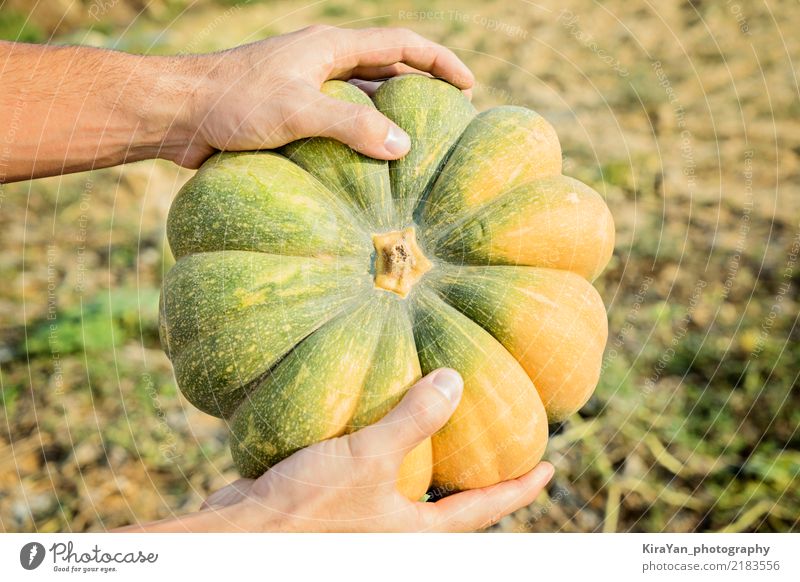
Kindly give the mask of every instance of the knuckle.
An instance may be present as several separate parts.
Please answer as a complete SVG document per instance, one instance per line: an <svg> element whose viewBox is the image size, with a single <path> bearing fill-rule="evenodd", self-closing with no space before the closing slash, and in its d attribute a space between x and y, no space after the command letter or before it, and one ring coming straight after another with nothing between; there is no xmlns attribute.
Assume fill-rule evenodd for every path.
<svg viewBox="0 0 800 582"><path fill-rule="evenodd" d="M353 459L358 460L362 460L368 458L370 454L370 449L369 442L363 438L361 433L357 433L342 438L345 439L348 452Z"/></svg>
<svg viewBox="0 0 800 582"><path fill-rule="evenodd" d="M335 30L339 30L335 27L327 24L315 24L305 28L304 31L310 34L318 34L329 33Z"/></svg>
<svg viewBox="0 0 800 582"><path fill-rule="evenodd" d="M305 137L306 129L307 129L305 119L304 117L297 108L288 107L284 108L285 113L281 117L283 121L283 127L288 137L296 139L301 137Z"/></svg>
<svg viewBox="0 0 800 582"><path fill-rule="evenodd" d="M298 139L302 137L308 137L313 131L315 126L314 119L310 114L309 99L306 93L300 90L297 84L289 81L276 92L274 99L274 111L276 119L280 122L276 124L280 134L290 139Z"/></svg>
<svg viewBox="0 0 800 582"><path fill-rule="evenodd" d="M352 29L355 35L362 38L385 35L387 30L393 30L389 29L380 27L365 27L367 28Z"/></svg>
<svg viewBox="0 0 800 582"><path fill-rule="evenodd" d="M408 71L405 65L401 63L395 63L386 67L385 72L385 77L391 77L398 76L404 74Z"/></svg>
<svg viewBox="0 0 800 582"><path fill-rule="evenodd" d="M368 439L360 438L359 434L346 437L349 455L357 462L357 472L363 476L370 476L393 473L396 469L396 463L391 455L377 452L372 444Z"/></svg>
<svg viewBox="0 0 800 582"><path fill-rule="evenodd" d="M360 106L353 109L351 121L351 125L355 134L368 143L379 142L383 141L387 130L384 123L379 123L376 119L376 114L368 108L364 106Z"/></svg>
<svg viewBox="0 0 800 582"><path fill-rule="evenodd" d="M408 28L404 27L400 27L395 29L398 35L402 37L405 41L409 42L418 43L423 41L424 39L421 35L414 31Z"/></svg>

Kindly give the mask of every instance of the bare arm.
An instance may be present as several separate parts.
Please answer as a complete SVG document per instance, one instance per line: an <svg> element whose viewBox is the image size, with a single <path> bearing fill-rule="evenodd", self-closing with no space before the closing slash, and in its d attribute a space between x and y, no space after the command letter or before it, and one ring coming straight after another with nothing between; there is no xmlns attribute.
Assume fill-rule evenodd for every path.
<svg viewBox="0 0 800 582"><path fill-rule="evenodd" d="M406 72L422 72L446 79L468 91L474 80L465 65L449 50L404 29L371 29L355 30L318 26L218 53L163 57L142 56L86 47L66 47L0 42L0 125L8 129L0 154L0 183L110 166L131 161L160 157L194 169L216 150L244 150L276 147L299 138L320 135L335 138L371 156L384 159L400 158L410 147L408 136L378 112L365 106L339 102L320 93L319 88L326 79L378 79Z"/></svg>
<svg viewBox="0 0 800 582"><path fill-rule="evenodd" d="M158 157L174 159L187 140L185 124L196 80L192 74L195 62L189 57L146 57L86 47L61 47L2 42L0 48L0 116L7 133L0 165L0 181L12 181L111 166L125 162Z"/></svg>

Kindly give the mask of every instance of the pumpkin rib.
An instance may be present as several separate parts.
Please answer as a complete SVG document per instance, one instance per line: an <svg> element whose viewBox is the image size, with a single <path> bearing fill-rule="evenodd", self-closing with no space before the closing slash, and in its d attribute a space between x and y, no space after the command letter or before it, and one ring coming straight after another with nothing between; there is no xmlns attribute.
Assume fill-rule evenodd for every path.
<svg viewBox="0 0 800 582"><path fill-rule="evenodd" d="M394 229L405 228L410 224L419 201L435 180L443 158L457 141L476 114L476 110L460 90L447 83L419 74L408 74L394 77L384 82L372 96L377 109L405 131L411 137L412 147L407 155L389 163L391 187L398 221ZM420 94L427 96L424 105L420 105Z"/></svg>
<svg viewBox="0 0 800 582"><path fill-rule="evenodd" d="M431 286L445 302L479 325L505 347L527 373L540 395L551 423L562 421L586 403L598 381L608 331L605 307L595 288L580 275L564 270L522 266L462 266L449 269L432 282Z"/></svg>
<svg viewBox="0 0 800 582"><path fill-rule="evenodd" d="M441 173L454 153L455 153L458 147L458 140L455 141L445 153L435 170L433 175L426 185L412 211L412 221L418 225L423 223L422 215L424 209L429 202L429 198Z"/></svg>
<svg viewBox="0 0 800 582"><path fill-rule="evenodd" d="M572 271L591 281L605 268L613 253L614 237L613 219L601 195L585 184L571 177L560 175L524 183L477 207L440 232L428 243L438 257L452 264L528 266ZM535 239L530 233L542 234Z"/></svg>
<svg viewBox="0 0 800 582"><path fill-rule="evenodd" d="M224 399L223 403L225 407L220 409L221 413L217 414L216 410L209 410L207 406L202 405L190 396L190 392L184 389L184 395L198 408L220 418L228 418L233 413L226 410L232 405L234 409L239 406L241 399L246 397L256 381L264 375L268 375L271 369L276 365L302 341L326 325L337 316L351 312L359 306L359 298L353 298L349 303L327 318L319 322L290 347L276 355L273 361L265 365L264 371L249 380L239 379L232 390L223 393ZM197 347L200 341L195 339L173 359L171 360L176 371L176 377L184 375L184 357L188 359L189 363L193 362L198 356L192 353L191 348ZM202 365L202 369L205 373L207 384L211 383L208 373L209 365ZM204 350L198 350L201 358L205 359L207 355ZM237 378L239 373L237 369ZM184 386L188 385L184 382Z"/></svg>
<svg viewBox="0 0 800 582"><path fill-rule="evenodd" d="M379 336L373 358L372 369L363 389L361 406L357 407L349 422L351 431L356 430L377 422L399 403L408 388L422 376L411 321L406 303L396 299L394 295L383 291L377 291L378 301L388 303L386 320ZM381 390L368 390L370 381L387 381L392 379L390 374L397 374L400 378L394 387L383 386ZM398 340L390 341L390 337L399 335ZM380 351L387 352L379 356ZM409 366L402 366L407 361Z"/></svg>
<svg viewBox="0 0 800 582"><path fill-rule="evenodd" d="M332 191L315 176L300 166L296 166L306 172L312 180L315 180L320 189L320 193L326 194L325 202L329 203L335 210L339 210L345 217L352 220L352 224L358 226L360 231L365 237L369 234L371 227L365 219L359 214L353 213L353 208ZM262 182L261 177L256 174L251 169L247 172L254 180L260 184L265 191L270 189ZM294 163L290 158L286 158L289 162Z"/></svg>
<svg viewBox="0 0 800 582"><path fill-rule="evenodd" d="M243 251L220 251L218 256L210 254L184 256L168 275L164 285L164 307L160 331L184 394L198 408L216 416L225 417L249 384L268 368L307 335L340 313L353 309L372 288L368 274L350 262L350 277L344 278L338 262L329 264L313 258L293 258ZM279 348L281 341L258 342L252 334L264 333L266 324L273 327L271 339L284 338L285 348ZM265 271L270 277L259 275L268 264L293 263L286 271ZM225 298L225 311L209 311L219 305L218 298ZM327 277L335 283L326 289L318 286ZM178 294L183 308L179 310L170 296ZM294 321L295 331L276 327L285 326L287 321ZM177 345L171 341L175 335L182 340ZM225 400L226 408L218 408L219 400ZM185 299L194 295L197 299L191 303ZM305 322L294 316L301 312ZM272 314L266 320L261 313ZM265 281L273 284L265 289Z"/></svg>
<svg viewBox="0 0 800 582"><path fill-rule="evenodd" d="M358 152L335 139L323 137L313 137L295 141L283 146L279 152L313 175L324 184L336 184L336 190L329 188L339 198L345 201L357 213L367 213L372 218L370 226L390 230L397 221L391 189L388 162L381 160L373 159ZM347 82L336 80L324 82L320 90L325 95L348 102L375 108L374 103L364 92Z"/></svg>
<svg viewBox="0 0 800 582"><path fill-rule="evenodd" d="M163 296L169 292L169 287L173 285L174 278L180 274L180 270L186 263L180 263L191 257L195 260L204 255L211 255L224 254L229 255L243 253L251 253L260 258L268 257L283 261L287 259L296 259L305 261L307 265L313 265L316 261L324 264L324 260L316 257L309 257L290 255L279 255L268 253L261 253L253 251L229 251L209 251L201 253L196 253L182 257L170 271L165 279ZM275 308L263 302L254 302L248 305L240 307L243 311L239 310L236 314L228 315L214 326L204 328L202 332L208 334L219 331L222 325L238 317L246 318L255 310L267 307ZM338 266L343 263L352 267L350 275L355 282L359 279L358 273L361 269L355 259L350 257L346 259L337 259L336 264L338 272ZM365 280L362 287L348 287L338 284L336 289L331 291L330 295L338 294L337 289L342 288L348 291L353 290L351 298L356 299L370 288ZM259 286L249 289L250 293L257 295L259 291L266 291L268 287L268 282L262 282ZM316 275L323 275L325 271L320 271ZM321 294L318 299L323 299ZM206 258L217 258L215 257L202 257ZM181 346L181 350L186 349ZM300 269L304 268L301 264ZM194 339L190 337L190 341Z"/></svg>
<svg viewBox="0 0 800 582"><path fill-rule="evenodd" d="M248 388L247 392L232 412L224 418L229 419L234 417L242 406L246 404L249 398L253 397L263 384L283 361L296 349L315 334L321 332L328 324L335 323L338 319L351 315L364 306L354 301L349 307L352 309L346 309L335 314L330 318L304 336L285 352L262 373L259 377L248 383Z"/></svg>
<svg viewBox="0 0 800 582"><path fill-rule="evenodd" d="M279 153L273 154L279 156L294 165L307 175L309 180L313 182L319 193L325 197L325 201L337 210L341 210L344 215L349 218L362 227L363 232L367 234L369 230L369 226L359 214L354 213L350 205L339 197L325 184L314 175L301 166L298 165L289 158ZM263 182L263 176L253 173L252 167L248 167L247 173L253 179L260 184L265 191L269 190L269 186Z"/></svg>
<svg viewBox="0 0 800 582"><path fill-rule="evenodd" d="M335 197L347 205L353 217L363 221L359 216L363 213L368 215L373 221L367 223L366 231L371 231L376 228L390 229L397 221L393 200L389 195L388 200L382 200L376 211L373 206L368 204L368 200L360 198L349 198L352 194L351 186L344 184L334 190L330 190ZM321 176L316 175L313 171L310 161L304 160L304 149L317 150L311 154L317 160L326 155L321 153L327 147L335 151L341 148L346 148L355 155L365 157L332 138L316 137L293 142L284 148L288 158L321 181ZM388 181L388 164L386 164L386 172ZM387 184L386 188L390 194L391 188ZM367 164L359 159L359 163Z"/></svg>
<svg viewBox="0 0 800 582"><path fill-rule="evenodd" d="M434 455L433 486L447 492L482 487L504 480L517 477L531 469L542 458L547 440L547 417L537 390L522 367L495 338L446 302L430 289L422 289L416 294L412 311L415 323L414 330L423 372L427 373L438 367L449 366L459 369L464 379L464 390L461 402L450 420L432 438Z"/></svg>
<svg viewBox="0 0 800 582"><path fill-rule="evenodd" d="M271 466L294 451L319 441L344 434L363 391L377 343L374 338L378 336L386 318L386 311L376 308L373 301L367 300L350 313L340 315L299 342L270 372L262 383L241 403L229 418L232 429L231 449L238 467L244 476L258 476ZM269 443L276 450L267 455L268 459L256 458L251 446L243 453L239 450L253 438L270 438ZM330 349L340 346L340 341L349 342L348 358L331 357ZM286 398L293 391L302 390L302 398ZM245 464L248 459L257 463L253 468ZM281 414L270 414L277 405ZM252 433L255 424L260 424L260 429ZM262 446L256 446L255 450L265 453ZM358 345L359 353L353 355ZM307 366L309 359L313 365Z"/></svg>
<svg viewBox="0 0 800 582"><path fill-rule="evenodd" d="M369 371L361 389L361 395L345 432L353 432L378 421L397 405L410 387L421 377L421 370L407 303L391 293L377 290L379 301L387 305L387 316L373 352ZM429 488L433 472L432 443L429 437L407 454L400 465L396 478L396 488L411 500L419 500Z"/></svg>
<svg viewBox="0 0 800 582"><path fill-rule="evenodd" d="M173 202L167 218L167 239L176 258L199 252L238 250L300 256L336 255L358 256L370 248L369 228L362 218L352 214L348 206L315 177L282 155L272 152L238 152L234 154L223 152L212 157L184 186ZM264 197L264 192L275 192L274 183L265 183L252 166L260 164L271 172L288 172L294 180L281 183L279 193ZM298 202L317 204L316 216L325 221L309 223L310 215L305 221L301 219L304 206L287 204L293 195L302 198ZM261 219L250 223L250 237L237 241L243 214ZM264 235L271 237L267 247L254 247L253 242L265 243L256 237ZM316 241L306 239L301 242L307 248L301 249L299 237L303 232L318 237ZM257 163L242 164L242 158L255 158ZM313 250L310 245L324 243L325 247ZM273 230L263 231L264 225L270 225ZM244 167L230 167L234 161ZM268 212L268 208L273 208L274 215Z"/></svg>
<svg viewBox="0 0 800 582"><path fill-rule="evenodd" d="M235 410L240 404L242 399L246 397L255 387L259 380L265 376L289 354L301 342L318 331L337 317L351 312L359 307L359 298L355 297L351 301L329 317L321 321L303 335L288 349L279 353L271 363L267 364L263 372L249 380L240 379L236 384L236 388L224 393L224 402L225 408L219 408L223 411L233 404ZM196 347L200 340L194 340L172 361L178 377L178 370L184 370L180 363L184 353L190 360L195 357L190 348ZM233 411L217 414L209 411L192 400L187 393L183 394L200 409L220 418L228 418L232 415ZM207 375L208 366L202 366ZM207 356L201 349L201 357ZM206 374L206 380L211 381Z"/></svg>
<svg viewBox="0 0 800 582"><path fill-rule="evenodd" d="M562 168L561 150L556 132L543 116L534 111L516 106L500 106L482 112L473 118L454 145L460 154L452 157L439 174L418 220L426 237L445 228L465 213L469 213L522 184L541 178L560 175Z"/></svg>

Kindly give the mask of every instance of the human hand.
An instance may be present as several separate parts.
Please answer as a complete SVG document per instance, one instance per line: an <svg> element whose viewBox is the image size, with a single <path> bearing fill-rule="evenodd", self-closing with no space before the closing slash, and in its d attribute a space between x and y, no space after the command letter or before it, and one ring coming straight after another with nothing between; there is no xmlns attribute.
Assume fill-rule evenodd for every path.
<svg viewBox="0 0 800 582"><path fill-rule="evenodd" d="M196 56L183 62L200 81L194 87L189 104L175 121L165 142L179 145L172 151L164 150L161 154L184 166L196 168L216 150L246 150L275 148L300 138L318 136L333 138L372 158L395 159L404 156L410 147L408 135L372 107L344 102L322 94L320 86L329 79L353 80L364 89L372 86L368 81L411 72L432 74L468 92L474 81L471 72L451 51L408 30L394 28L346 29L317 25L284 35L218 53Z"/></svg>
<svg viewBox="0 0 800 582"><path fill-rule="evenodd" d="M274 466L258 479L241 479L211 495L203 507L216 512L219 521L214 528L260 531L332 531L367 532L400 531L471 531L484 528L510 513L533 502L552 476L554 468L548 463L542 463L522 477L485 488L458 493L433 503L412 502L399 493L395 484L401 462L407 453L442 427L458 405L463 387L461 377L451 369L440 369L426 376L410 389L400 404L379 422L349 435L324 441L302 450Z"/></svg>
<svg viewBox="0 0 800 582"><path fill-rule="evenodd" d="M371 157L392 160L403 156L411 146L408 136L374 108L340 101L322 94L319 88L329 79L349 80L369 93L376 85L373 81L405 73L420 73L441 77L468 93L474 81L471 72L451 51L408 30L392 28L342 29L320 25L213 54L164 56L135 55L117 51L77 46L37 45L0 41L0 58L5 64L0 95L0 118L18 120L5 168L0 171L0 183L101 168L144 159L164 158L195 169L217 150L250 150L277 147L304 137L323 136L336 139ZM23 103L26 115L16 115Z"/></svg>

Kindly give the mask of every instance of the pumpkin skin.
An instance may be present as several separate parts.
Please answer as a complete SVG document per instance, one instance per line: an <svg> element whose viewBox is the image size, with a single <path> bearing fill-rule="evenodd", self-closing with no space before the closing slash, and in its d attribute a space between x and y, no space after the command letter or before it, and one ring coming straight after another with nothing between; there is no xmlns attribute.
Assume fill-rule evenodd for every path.
<svg viewBox="0 0 800 582"><path fill-rule="evenodd" d="M614 244L613 220L602 198L588 186L561 174L561 151L555 131L540 115L520 107L500 107L478 114L459 90L442 81L409 74L385 82L371 100L353 85L337 81L326 82L322 91L337 98L376 107L411 135L410 154L392 163L370 159L333 140L319 137L297 141L276 152L217 153L182 188L170 209L166 233L177 264L165 275L160 304L160 334L182 392L196 407L230 424L232 458L243 476L256 477L297 450L324 439L355 431L382 418L419 377L443 365L457 369L466 381L462 401L445 427L406 456L397 479L397 488L410 499L418 499L432 486L444 493L485 486L523 475L539 462L547 445L547 422L561 421L586 403L597 382L608 330L604 304L590 282L608 263Z"/></svg>

